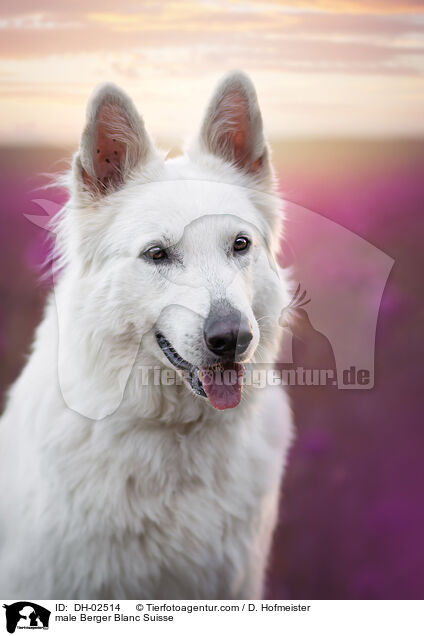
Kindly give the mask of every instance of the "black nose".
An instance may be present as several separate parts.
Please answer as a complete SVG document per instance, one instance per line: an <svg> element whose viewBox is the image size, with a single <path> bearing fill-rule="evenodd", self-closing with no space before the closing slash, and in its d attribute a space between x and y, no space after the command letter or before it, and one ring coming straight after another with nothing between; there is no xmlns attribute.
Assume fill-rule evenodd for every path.
<svg viewBox="0 0 424 636"><path fill-rule="evenodd" d="M211 313L205 321L204 330L204 338L208 349L216 355L229 358L233 358L237 355L244 353L247 349L253 337L251 326L247 318L243 317L240 312L235 311L224 316L217 316Z"/></svg>

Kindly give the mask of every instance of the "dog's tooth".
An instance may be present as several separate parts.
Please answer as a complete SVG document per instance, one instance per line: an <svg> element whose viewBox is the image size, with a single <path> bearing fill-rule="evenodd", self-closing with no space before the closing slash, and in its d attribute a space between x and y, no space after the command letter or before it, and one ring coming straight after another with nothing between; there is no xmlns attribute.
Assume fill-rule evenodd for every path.
<svg viewBox="0 0 424 636"><path fill-rule="evenodd" d="M203 378L203 374L202 370L198 369L197 372L199 380L202 382Z"/></svg>

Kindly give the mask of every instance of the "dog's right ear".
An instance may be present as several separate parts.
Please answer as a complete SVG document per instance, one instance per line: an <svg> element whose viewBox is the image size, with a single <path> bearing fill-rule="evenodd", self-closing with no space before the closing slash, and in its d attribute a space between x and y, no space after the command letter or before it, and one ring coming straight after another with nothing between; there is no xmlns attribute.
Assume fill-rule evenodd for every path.
<svg viewBox="0 0 424 636"><path fill-rule="evenodd" d="M236 167L244 173L259 180L269 177L270 173L269 156L269 149L263 131L262 119L254 86L249 77L240 71L234 71L224 77L218 85L207 108L197 140L193 145L194 151L199 150L215 156Z"/></svg>
<svg viewBox="0 0 424 636"><path fill-rule="evenodd" d="M81 186L95 196L101 196L121 187L136 168L156 158L158 155L145 129L144 124L134 105L127 95L113 84L106 84L97 89L91 97L87 110L87 122L82 136L78 155L75 164L76 175L80 182Z"/></svg>

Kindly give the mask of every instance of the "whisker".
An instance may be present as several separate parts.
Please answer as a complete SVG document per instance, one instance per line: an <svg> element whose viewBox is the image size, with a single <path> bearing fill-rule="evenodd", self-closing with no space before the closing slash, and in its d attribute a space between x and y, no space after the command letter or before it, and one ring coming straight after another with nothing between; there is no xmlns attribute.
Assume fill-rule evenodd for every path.
<svg viewBox="0 0 424 636"><path fill-rule="evenodd" d="M311 299L309 299L304 302L296 306L298 307L295 308L299 308L304 306L311 302Z"/></svg>
<svg viewBox="0 0 424 636"><path fill-rule="evenodd" d="M298 305L298 303L303 302L301 301L305 298L307 291L306 293L306 289L297 300L296 305L297 307Z"/></svg>

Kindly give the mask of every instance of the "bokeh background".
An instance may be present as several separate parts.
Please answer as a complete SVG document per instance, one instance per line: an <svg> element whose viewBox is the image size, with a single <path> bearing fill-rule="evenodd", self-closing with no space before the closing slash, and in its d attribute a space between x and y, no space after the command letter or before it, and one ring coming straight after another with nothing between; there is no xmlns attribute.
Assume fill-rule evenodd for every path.
<svg viewBox="0 0 424 636"><path fill-rule="evenodd" d="M77 144L84 120L85 105L94 84L112 80L128 91L141 111L151 134L174 153L200 116L216 80L227 70L240 67L250 74L256 84L282 192L289 199L332 220L379 248L395 260L381 303L376 338L374 389L341 391L333 387L293 387L291 393L298 431L284 485L278 527L269 568L268 598L422 598L424 593L424 488L422 384L423 337L424 143L424 8L420 0L298 0L247 2L218 0L134 3L124 0L117 7L111 0L66 3L49 0L14 0L0 8L0 209L0 409L4 407L5 391L21 369L50 287L48 279L41 283L38 269L49 251L46 231L28 221L24 214L41 214L34 200L44 198L60 204L67 198L60 190L39 191L48 180L43 174L63 170ZM298 363L328 369L327 353L310 338L294 343ZM352 271L338 267L337 276L352 285ZM303 227L287 225L287 245L293 231L301 241ZM332 268L331 254L322 253L322 267ZM319 235L314 249L321 249Z"/></svg>

